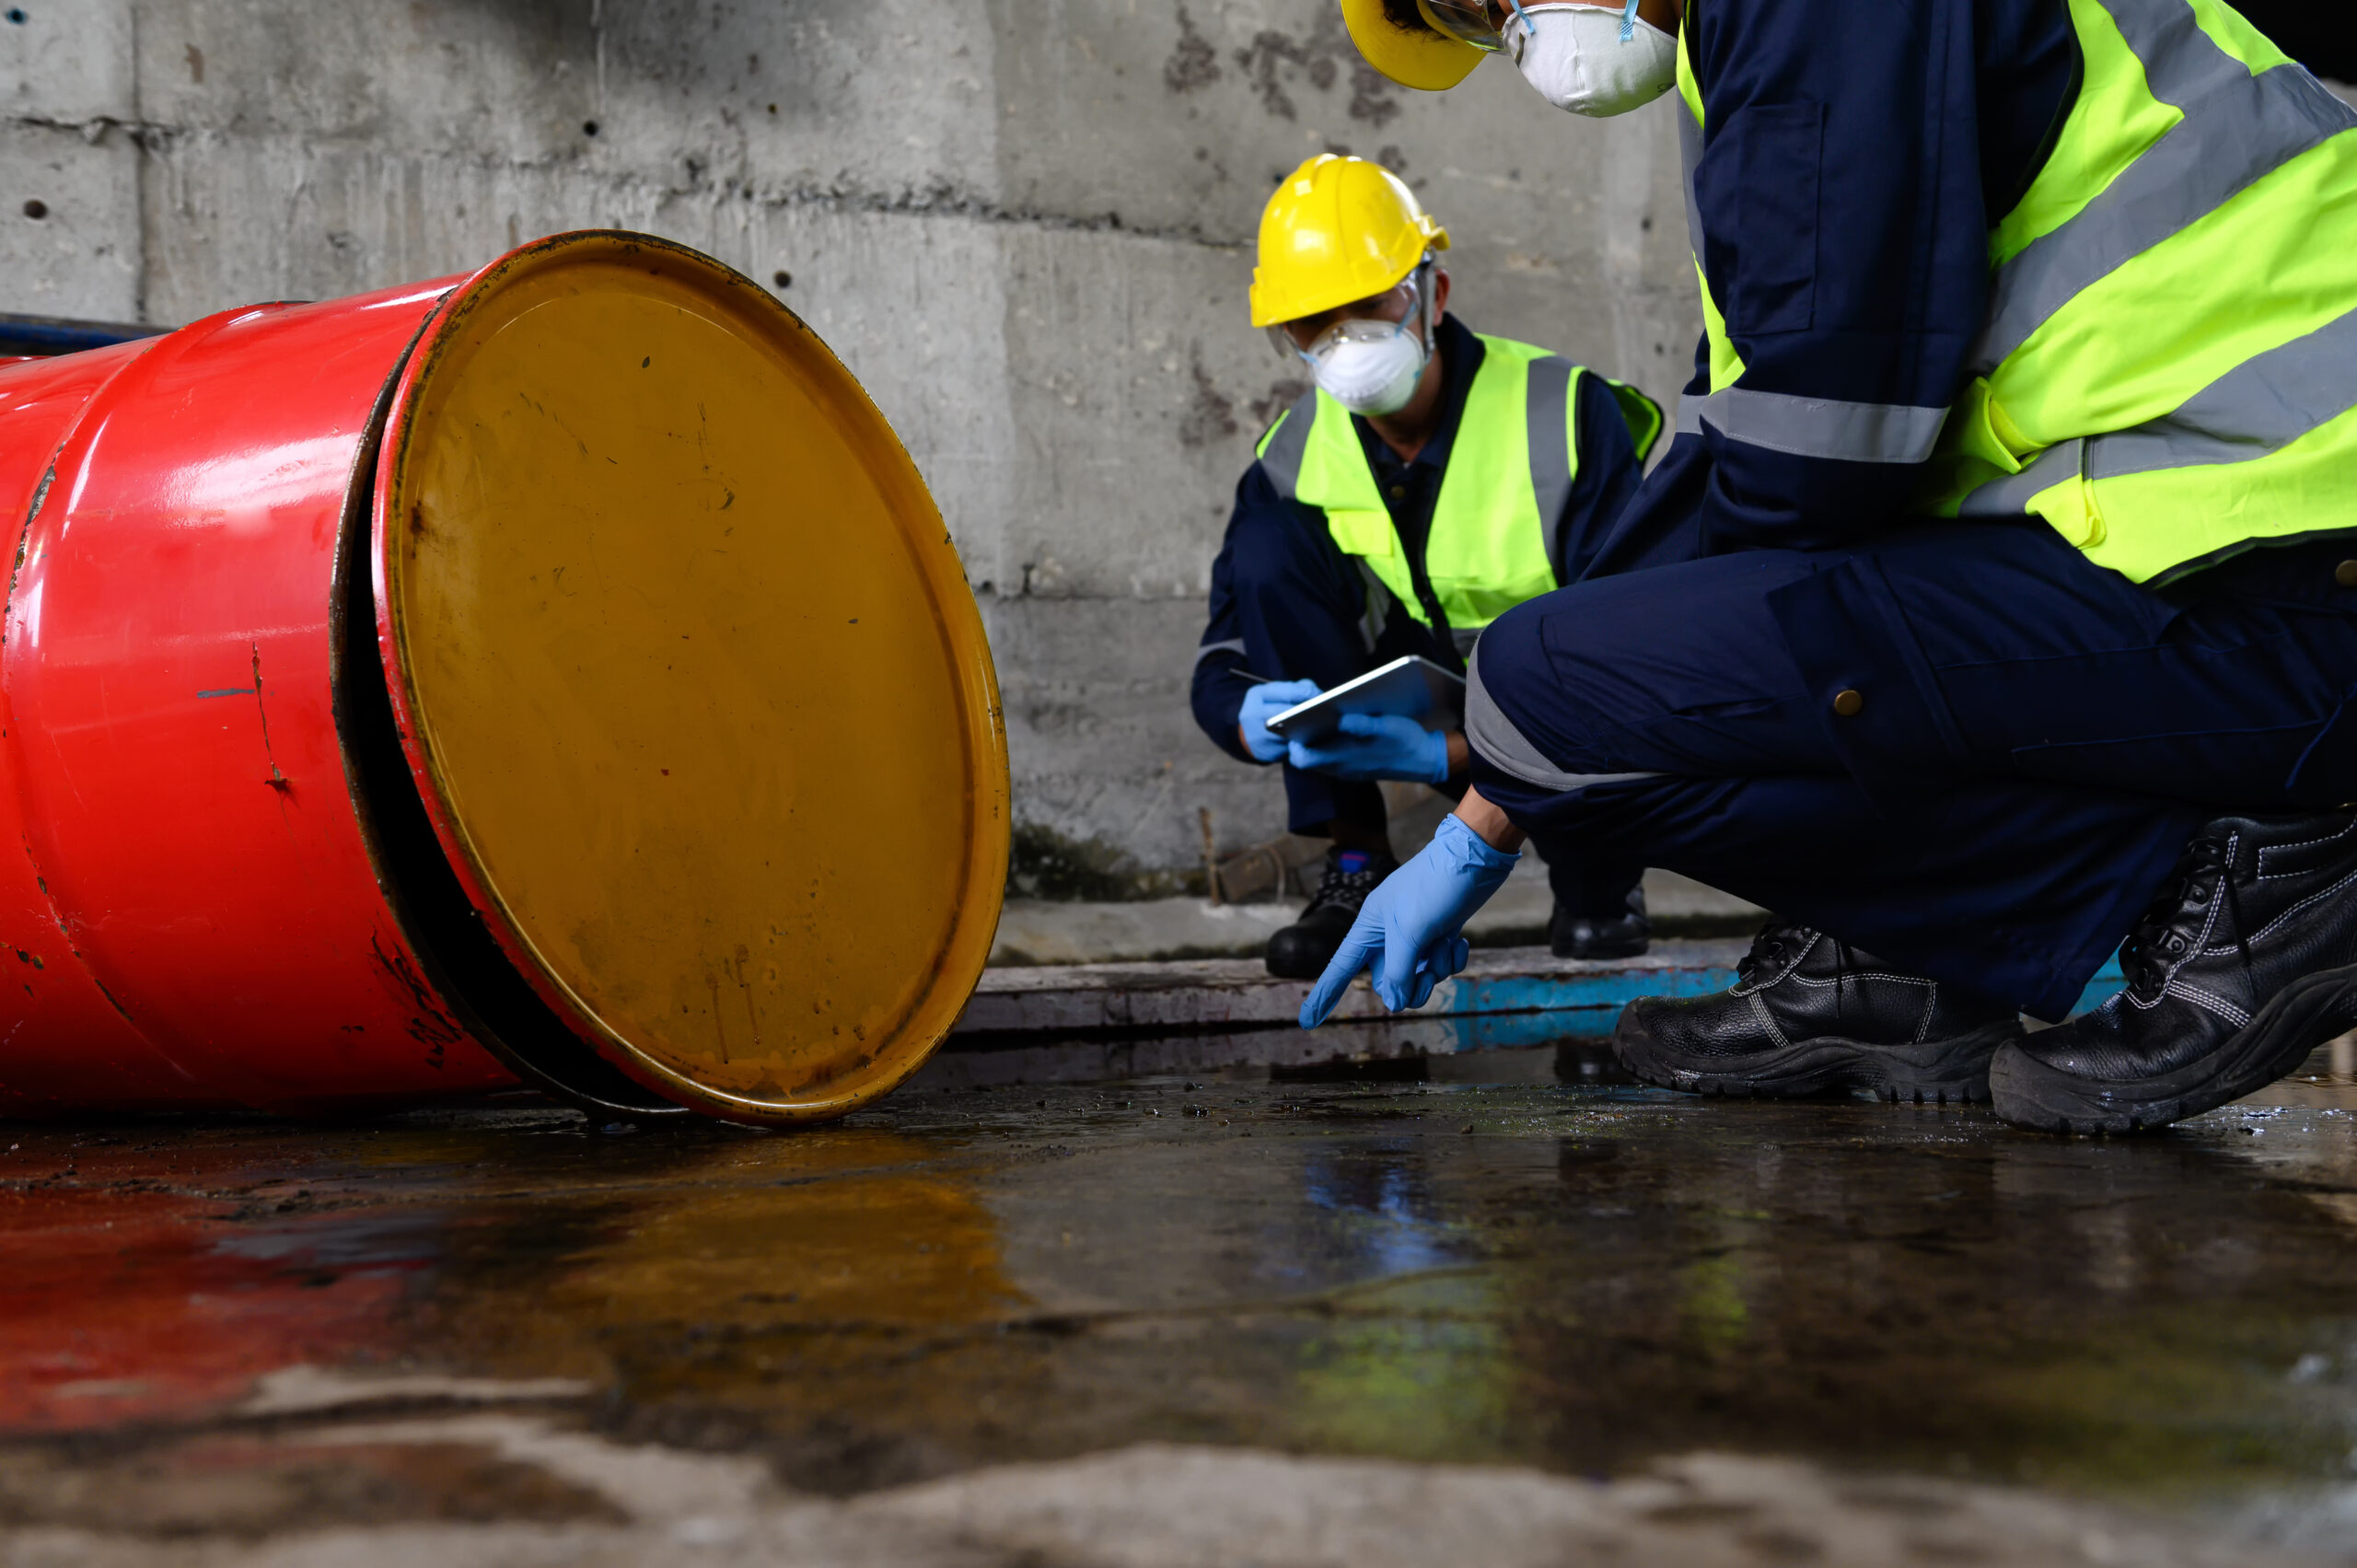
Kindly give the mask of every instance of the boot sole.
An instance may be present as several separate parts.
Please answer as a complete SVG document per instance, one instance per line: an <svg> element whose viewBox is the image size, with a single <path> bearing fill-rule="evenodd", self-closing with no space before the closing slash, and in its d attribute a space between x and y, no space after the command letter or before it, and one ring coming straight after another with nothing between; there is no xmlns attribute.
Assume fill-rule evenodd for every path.
<svg viewBox="0 0 2357 1568"><path fill-rule="evenodd" d="M1736 1098L1804 1098L1840 1091L1871 1090L1888 1103L1948 1104L1987 1103L1991 1097L1991 1063L2001 1048L2022 1035L2018 1023L2002 1023L1948 1040L1900 1046L1877 1046L1834 1037L1812 1040L1794 1046L1737 1057L1715 1057L1701 1065L1654 1041L1633 1007L1623 1012L1611 1043L1624 1068L1644 1082L1677 1091Z"/></svg>
<svg viewBox="0 0 2357 1568"><path fill-rule="evenodd" d="M2244 1028L2188 1066L2149 1080L2117 1084L2069 1074L2018 1050L2002 1051L1990 1072L1999 1118L2018 1128L2059 1134L2124 1134L2160 1128L2253 1094L2296 1070L2311 1051L2347 1028L2352 992L2357 992L2357 965L2316 972L2290 984L2266 1004Z"/></svg>

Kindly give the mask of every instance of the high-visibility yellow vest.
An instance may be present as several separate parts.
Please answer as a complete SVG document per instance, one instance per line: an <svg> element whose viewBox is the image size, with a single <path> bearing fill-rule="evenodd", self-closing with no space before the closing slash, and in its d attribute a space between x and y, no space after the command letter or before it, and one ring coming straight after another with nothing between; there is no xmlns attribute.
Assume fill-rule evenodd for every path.
<svg viewBox="0 0 2357 1568"><path fill-rule="evenodd" d="M1466 399L1428 532L1423 564L1443 614L1453 631L1476 632L1518 604L1557 587L1548 547L1551 529L1570 495L1578 470L1577 389L1580 377L1595 374L1533 345L1477 334L1485 351ZM1324 392L1312 390L1287 411L1263 437L1258 455L1280 494L1322 510L1338 548L1360 560L1416 621L1429 626L1403 548L1349 412ZM1614 392L1642 461L1665 424L1660 407L1632 388L1600 377Z"/></svg>
<svg viewBox="0 0 2357 1568"><path fill-rule="evenodd" d="M1706 421L1733 437L1802 455L1928 465L1920 507L1937 516L2038 516L2094 561L2137 582L2161 582L2216 563L2257 542L2357 528L2357 117L2222 0L2067 0L2085 66L2084 86L2044 168L1990 235L1992 296L1967 387L1948 410L1858 404L1755 392L1704 278L1711 393L1680 412L1682 430ZM1704 108L1682 33L1678 73L1690 235L1700 277L1702 238L1693 186Z"/></svg>

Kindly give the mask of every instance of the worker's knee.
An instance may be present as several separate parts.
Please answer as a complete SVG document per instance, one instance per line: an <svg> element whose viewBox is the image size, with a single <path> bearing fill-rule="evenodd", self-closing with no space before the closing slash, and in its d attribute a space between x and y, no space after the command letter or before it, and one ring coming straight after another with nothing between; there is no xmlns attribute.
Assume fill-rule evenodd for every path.
<svg viewBox="0 0 2357 1568"><path fill-rule="evenodd" d="M1483 633L1476 650L1475 671L1480 691L1468 730L1478 749L1487 740L1501 752L1498 761L1512 754L1527 764L1536 756L1557 768L1573 772L1597 771L1603 767L1595 745L1602 716L1591 684L1564 680L1558 667L1566 656L1576 666L1594 664L1585 646L1585 618L1576 610L1577 586L1526 603L1507 612Z"/></svg>
<svg viewBox="0 0 2357 1568"><path fill-rule="evenodd" d="M1756 696L1749 674L1723 679L1696 671L1736 671L1766 662L1756 642L1700 622L1694 606L1684 601L1671 572L1580 582L1515 608L1484 633L1477 652L1480 676L1490 709L1553 768L1573 774L1608 774L1658 766L1637 759L1650 753L1665 718L1694 706Z"/></svg>

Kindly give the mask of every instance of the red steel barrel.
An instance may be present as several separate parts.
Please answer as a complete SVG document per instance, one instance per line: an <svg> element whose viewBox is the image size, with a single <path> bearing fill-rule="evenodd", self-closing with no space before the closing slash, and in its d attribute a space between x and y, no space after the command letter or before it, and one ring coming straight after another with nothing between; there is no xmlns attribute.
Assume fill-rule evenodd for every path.
<svg viewBox="0 0 2357 1568"><path fill-rule="evenodd" d="M0 1114L79 1109L371 1108L532 1084L597 1109L784 1122L836 1117L900 1083L947 1033L981 971L995 926L1007 855L1007 775L996 688L977 611L936 509L888 426L822 343L764 291L710 258L648 237L595 231L536 242L472 274L340 301L231 310L159 338L0 368L0 505L17 526L0 656Z"/></svg>

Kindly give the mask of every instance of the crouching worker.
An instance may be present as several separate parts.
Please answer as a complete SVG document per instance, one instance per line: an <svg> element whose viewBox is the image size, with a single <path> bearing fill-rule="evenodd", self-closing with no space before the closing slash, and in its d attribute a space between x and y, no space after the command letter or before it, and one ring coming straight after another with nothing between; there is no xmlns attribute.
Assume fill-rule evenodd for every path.
<svg viewBox="0 0 2357 1568"><path fill-rule="evenodd" d="M1271 938L1267 967L1277 976L1315 978L1327 965L1368 895L1394 868L1380 780L1414 781L1461 796L1469 755L1462 734L1428 731L1409 719L1352 717L1349 733L1316 747L1283 741L1266 721L1307 698L1411 653L1460 673L1475 637L1503 612L1574 578L1635 489L1663 415L1643 395L1527 344L1476 334L1446 313L1451 281L1434 258L1450 240L1395 175L1364 160L1325 155L1303 164L1268 203L1260 232L1251 319L1313 374L1316 386L1271 427L1241 482L1212 584L1210 620L1192 672L1192 710L1207 735L1241 761L1283 765L1292 831L1332 840L1319 889L1298 923ZM1553 950L1568 957L1634 957L1648 944L1638 865L1578 854L1543 832L1536 842L1551 872Z"/></svg>
<svg viewBox="0 0 2357 1568"><path fill-rule="evenodd" d="M2167 1124L2260 1089L2357 1020L2357 117L2226 5L2205 0L1932 0L1841 6L1811 0L1651 0L1514 8L1501 0L1342 0L1376 67L1440 87L1501 51L1557 106L1603 115L1676 93L1705 330L1674 445L1580 582L1504 616L1481 640L1467 704L1477 784L1431 848L1379 889L1304 1015L1313 1022L1361 966L1393 1004L1421 999L1462 959L1457 933L1529 831L1604 842L1777 910L1728 994L1633 1003L1614 1040L1624 1063L1660 1085L1749 1098L1867 1087L1893 1097L1983 1099L2022 1128L2119 1132ZM2018 1014L2062 1020L2116 948L2126 991L2060 1027L2027 1034Z"/></svg>

